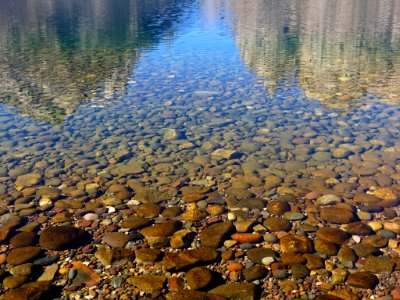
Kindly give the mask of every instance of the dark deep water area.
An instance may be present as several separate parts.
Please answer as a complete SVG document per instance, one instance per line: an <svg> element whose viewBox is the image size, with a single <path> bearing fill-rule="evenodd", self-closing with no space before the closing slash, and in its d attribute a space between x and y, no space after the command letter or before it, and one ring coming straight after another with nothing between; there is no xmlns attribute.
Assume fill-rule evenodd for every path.
<svg viewBox="0 0 400 300"><path fill-rule="evenodd" d="M161 223L169 217L158 215L167 207L181 207L182 211L196 209L196 214L179 216L186 230L221 221L259 220L260 226L268 215L267 202L282 199L291 206L289 220L296 230L308 222L318 227L307 214L320 213L306 204L324 195L331 199L316 201L351 206L360 223L377 222L383 230L394 232L388 239L398 242L400 230L398 219L400 188L400 0L306 0L302 1L272 0L0 0L0 224L5 228L18 219L10 234L23 223L56 224L85 226L80 221L92 222L88 226L104 244L102 233L112 222L118 225L136 249L143 245L119 224L129 213ZM303 293L292 285L284 292L275 279L257 279L267 300L301 297L313 300L322 291L312 289ZM359 299L377 299L391 294L399 279L393 273L380 289L358 292ZM144 202L163 203L157 214L138 213L134 208ZM109 298L99 292L90 299L118 299L123 280L112 288L115 293ZM0 267L9 272L1 257L10 251L6 242L0 249ZM398 258L400 250L396 243L390 251L383 254ZM56 286L67 285L66 274L59 273ZM223 280L235 282L243 280L239 269L238 281L228 272ZM165 293L140 289L155 298ZM394 212L393 218L379 214L387 208ZM246 218L230 207L243 207ZM221 208L220 215L209 211L219 204ZM236 203L250 198L254 200L251 205ZM381 218L398 220L386 226ZM228 246L224 248L247 250L246 246ZM364 209L370 203L382 208ZM327 220L323 220L341 225L348 222ZM60 262L61 269L73 266ZM194 189L182 192L181 187ZM265 230L275 231L264 224Z"/></svg>

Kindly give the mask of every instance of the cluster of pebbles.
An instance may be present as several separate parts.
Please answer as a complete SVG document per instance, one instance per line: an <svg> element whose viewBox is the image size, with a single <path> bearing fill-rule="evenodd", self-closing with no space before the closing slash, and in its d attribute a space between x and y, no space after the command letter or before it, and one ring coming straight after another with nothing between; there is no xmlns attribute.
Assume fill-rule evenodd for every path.
<svg viewBox="0 0 400 300"><path fill-rule="evenodd" d="M261 180L255 173L229 178L214 178L210 176L195 180L183 177L161 187L154 187L149 181L137 174L117 178L106 172L85 179L80 176L74 176L56 186L45 185L40 173L29 173L17 177L14 191L0 197L0 270L2 299L201 299L382 299L400 299L400 220L399 216L400 190L397 173L391 174L392 184L388 187L368 175L346 183L336 182L329 171L310 172L305 169L298 171L307 186L286 183L280 176L270 174ZM222 149L217 154L226 156L226 161L235 156Z"/></svg>

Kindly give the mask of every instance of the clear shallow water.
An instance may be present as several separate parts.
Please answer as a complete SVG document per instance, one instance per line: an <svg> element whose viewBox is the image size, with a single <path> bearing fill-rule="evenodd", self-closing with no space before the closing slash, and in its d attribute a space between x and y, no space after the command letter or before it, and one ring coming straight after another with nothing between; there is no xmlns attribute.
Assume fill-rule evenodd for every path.
<svg viewBox="0 0 400 300"><path fill-rule="evenodd" d="M332 178L324 188L329 189L342 183L354 183L362 177L372 177L381 185L389 185L399 179L400 139L400 91L398 83L400 67L400 4L395 1L304 1L297 3L290 1L127 1L16 1L0 0L0 161L1 193L14 189L15 178L24 173L41 173L46 184L56 185L70 178L92 178L100 172L106 176L137 177L161 187L185 176L200 180L209 174L216 182L242 180L257 187L271 173L285 179L285 185L311 185L307 178ZM238 153L228 160L212 153L218 149L229 149ZM129 171L123 170L122 165L130 165Z"/></svg>

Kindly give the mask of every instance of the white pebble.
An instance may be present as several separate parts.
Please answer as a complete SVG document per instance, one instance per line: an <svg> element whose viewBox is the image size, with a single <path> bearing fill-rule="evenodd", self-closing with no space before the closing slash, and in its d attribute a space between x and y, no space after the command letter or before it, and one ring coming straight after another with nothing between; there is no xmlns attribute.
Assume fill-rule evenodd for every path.
<svg viewBox="0 0 400 300"><path fill-rule="evenodd" d="M236 220L236 215L235 214L230 212L229 214L228 212L227 218L228 216L228 220L232 221Z"/></svg>
<svg viewBox="0 0 400 300"><path fill-rule="evenodd" d="M356 235L352 236L352 238L356 243L360 243L361 242L361 238L362 237Z"/></svg>
<svg viewBox="0 0 400 300"><path fill-rule="evenodd" d="M130 200L127 202L127 205L132 205L133 206L140 205L140 202L136 200L132 200L134 199Z"/></svg>
<svg viewBox="0 0 400 300"><path fill-rule="evenodd" d="M267 266L268 266L274 262L275 261L273 257L271 257L267 256L269 257L264 257L262 260L262 264L266 265Z"/></svg>
<svg viewBox="0 0 400 300"><path fill-rule="evenodd" d="M113 207L109 207L108 209L108 213L113 213L117 210Z"/></svg>
<svg viewBox="0 0 400 300"><path fill-rule="evenodd" d="M98 215L94 213L88 213L86 214L85 214L83 218L85 219L83 220L89 221L93 221L97 219L98 219Z"/></svg>
<svg viewBox="0 0 400 300"><path fill-rule="evenodd" d="M52 202L49 198L48 198L43 198L39 200L39 206L42 206L40 207L45 206L53 203Z"/></svg>

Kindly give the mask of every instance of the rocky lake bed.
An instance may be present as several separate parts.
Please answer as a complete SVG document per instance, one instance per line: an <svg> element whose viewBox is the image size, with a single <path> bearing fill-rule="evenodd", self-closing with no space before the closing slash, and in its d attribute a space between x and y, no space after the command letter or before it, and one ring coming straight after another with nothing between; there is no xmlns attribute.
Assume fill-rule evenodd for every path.
<svg viewBox="0 0 400 300"><path fill-rule="evenodd" d="M271 172L244 168L233 178L209 175L197 180L186 176L156 187L132 165L123 165L86 178L77 175L53 185L47 184L41 173L29 173L16 177L14 191L1 197L0 226L1 252L0 257L3 299L45 299L46 295L63 299L134 299L138 298L177 299L397 299L400 292L400 232L398 171L349 178L346 182L341 182L339 174L332 170L312 170L296 162L286 162L282 171L290 169L292 181ZM233 166L240 161L221 148L212 153L225 156L220 162L224 165ZM112 174L117 168L133 173L118 177ZM399 157L400 151L396 149L390 152L393 157Z"/></svg>
<svg viewBox="0 0 400 300"><path fill-rule="evenodd" d="M191 0L86 0L0 0L0 300L144 299L193 300L221 299L384 300L400 299L400 56L400 2L395 0L281 1Z"/></svg>

